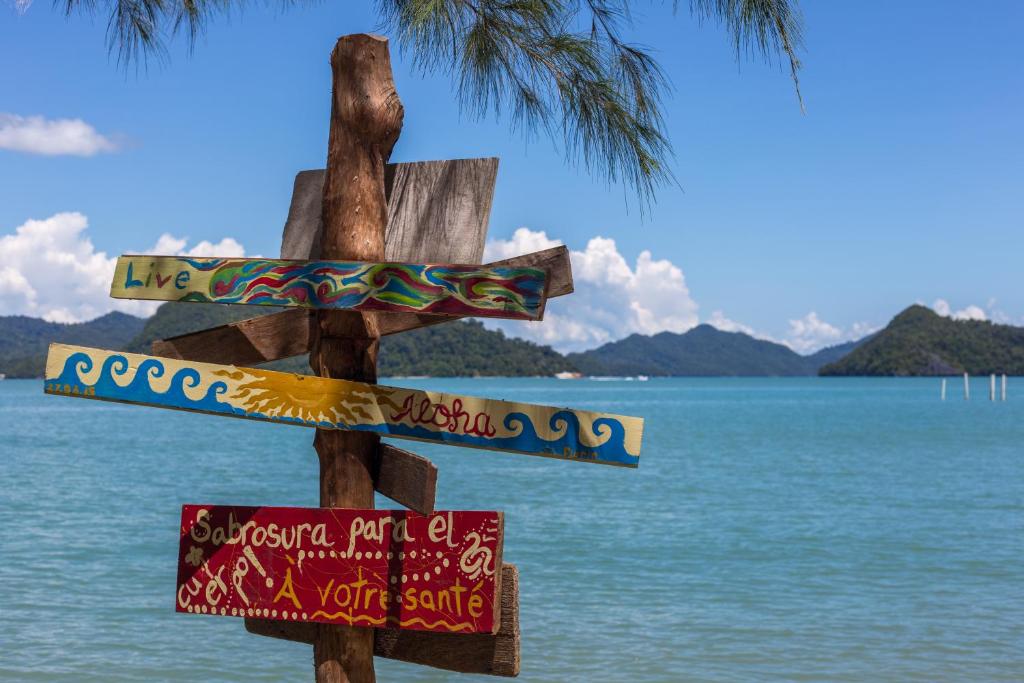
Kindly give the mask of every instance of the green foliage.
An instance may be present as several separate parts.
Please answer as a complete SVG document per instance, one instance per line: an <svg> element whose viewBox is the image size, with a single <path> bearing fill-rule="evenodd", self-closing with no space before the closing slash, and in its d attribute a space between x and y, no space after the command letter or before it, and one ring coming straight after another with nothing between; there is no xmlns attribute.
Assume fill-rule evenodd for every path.
<svg viewBox="0 0 1024 683"><path fill-rule="evenodd" d="M437 377L458 376L551 376L558 372L575 370L574 366L553 349L523 340L508 338L500 331L487 330L477 320L441 324L382 338L378 370L381 376L396 376L425 375Z"/></svg>
<svg viewBox="0 0 1024 683"><path fill-rule="evenodd" d="M821 375L866 375L877 376L946 375L963 373L1024 375L1024 328L995 324L985 321L960 321L940 316L926 306L914 305L897 315L887 327L846 357L822 368Z"/></svg>
<svg viewBox="0 0 1024 683"><path fill-rule="evenodd" d="M131 342L127 350L138 353L149 353L151 344L155 340L168 338L192 332L284 310L284 308L242 305L209 304L186 302L169 302L161 305L153 316L146 320L143 329Z"/></svg>
<svg viewBox="0 0 1024 683"><path fill-rule="evenodd" d="M790 376L813 375L818 369L821 356L802 356L782 345L754 338L746 334L721 331L709 325L700 325L683 334L664 332L652 336L634 335L590 351L569 355L568 359L588 375L629 376L642 375L657 376Z"/></svg>
<svg viewBox="0 0 1024 683"><path fill-rule="evenodd" d="M26 377L40 377L43 373L48 345L53 342L65 343L111 349L122 349L142 330L145 320L114 311L90 322L73 324L52 323L24 316L0 317L0 372L11 378Z"/></svg>
<svg viewBox="0 0 1024 683"><path fill-rule="evenodd" d="M801 356L781 345L702 325L684 334L663 333L652 336L635 335L591 351L564 356L546 346L504 336L502 332L485 329L480 322L460 320L382 338L378 364L380 376L550 376L563 371L577 371L596 376L765 376L814 375L823 364L837 359L858 345L858 341L822 350L811 356ZM147 321L115 313L82 325L65 326L23 317L0 318L0 371L14 377L37 377L42 373L47 345L51 340L149 354L151 342L283 309L267 307L213 305L190 303L166 303ZM307 357L301 356L266 364L269 369L310 374Z"/></svg>
<svg viewBox="0 0 1024 683"><path fill-rule="evenodd" d="M560 371L574 369L562 356L549 347L536 345L522 340L506 338L502 332L487 330L478 322L450 322L382 338L378 363L379 376L401 376L418 375L443 376L550 376ZM276 308L185 303L174 302L162 305L131 344L130 350L147 354L152 341L281 310ZM270 369L310 374L307 358L303 356L279 361L267 365Z"/></svg>
<svg viewBox="0 0 1024 683"><path fill-rule="evenodd" d="M575 163L580 161L590 172L603 172L608 181L625 180L645 202L651 200L656 189L674 179L667 163L673 152L664 132L661 99L669 85L655 59L645 47L626 41L622 33L631 27L631 0L376 0L382 22L425 72L446 72L456 81L463 108L479 117L509 111L514 127L529 133L541 131ZM185 29L192 45L212 16L247 4L247 0L59 0L68 14L102 4L109 10L108 43L123 63L151 53L163 53L165 39ZM738 55L756 53L769 60L781 54L788 62L799 97L797 51L802 47L802 23L796 0L690 0L691 12L703 20L717 21L730 33ZM282 0L289 7L295 0Z"/></svg>

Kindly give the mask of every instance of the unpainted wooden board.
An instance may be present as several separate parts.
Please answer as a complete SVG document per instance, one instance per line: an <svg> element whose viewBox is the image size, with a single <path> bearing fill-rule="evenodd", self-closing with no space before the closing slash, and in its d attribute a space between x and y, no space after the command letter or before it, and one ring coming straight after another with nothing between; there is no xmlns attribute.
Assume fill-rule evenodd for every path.
<svg viewBox="0 0 1024 683"><path fill-rule="evenodd" d="M378 447L378 470L374 482L376 491L409 508L423 515L430 515L433 511L436 495L437 467L426 458L386 443L380 443Z"/></svg>
<svg viewBox="0 0 1024 683"><path fill-rule="evenodd" d="M291 309L283 311L152 342L151 348L153 355L184 360L241 365L254 365L303 354L309 351L310 327L315 318L306 309Z"/></svg>
<svg viewBox="0 0 1024 683"><path fill-rule="evenodd" d="M502 569L501 588L501 619L499 631L495 634L469 634L463 635L405 631L394 629L376 629L373 653L377 656L459 672L512 677L518 675L521 661L518 572L514 564L504 564ZM252 618L245 618L246 630L254 634L308 644L312 644L315 638L317 625L309 623L286 622Z"/></svg>
<svg viewBox="0 0 1024 683"><path fill-rule="evenodd" d="M498 166L498 158L483 158L388 164L385 171L385 188L388 201L388 226L385 238L385 259L397 261L459 263L478 264L482 259ZM289 212L283 235L281 257L292 259L318 259L321 228L322 194L325 174L323 170L301 171L296 177Z"/></svg>

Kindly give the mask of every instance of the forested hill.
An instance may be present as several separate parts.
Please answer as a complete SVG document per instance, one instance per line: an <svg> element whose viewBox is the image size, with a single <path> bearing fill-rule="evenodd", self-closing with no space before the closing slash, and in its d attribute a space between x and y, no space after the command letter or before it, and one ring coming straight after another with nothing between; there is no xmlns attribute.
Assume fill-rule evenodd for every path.
<svg viewBox="0 0 1024 683"><path fill-rule="evenodd" d="M810 356L801 356L785 346L739 333L724 332L703 324L683 334L663 333L652 336L635 335L591 351L563 356L551 348L504 336L500 331L486 330L480 322L458 321L382 338L379 362L380 376L550 376L563 370L601 376L806 376L816 374L822 365L833 362L853 349L858 341L824 349ZM78 325L59 325L24 317L0 318L0 371L11 377L39 377L43 370L47 343L61 341L110 349L148 353L152 341L281 310L267 307L166 303L147 321L114 312L91 322ZM309 373L306 357L295 357L268 365L273 369Z"/></svg>
<svg viewBox="0 0 1024 683"><path fill-rule="evenodd" d="M481 323L473 321L456 321L432 326L409 332L384 337L381 342L378 367L380 376L551 376L558 372L576 370L563 356L549 347L507 337L502 332L485 329ZM130 346L130 350L147 354L152 341L280 310L275 308L185 303L168 303L161 306ZM306 373L310 371L305 357L298 357L268 365L274 369Z"/></svg>
<svg viewBox="0 0 1024 683"><path fill-rule="evenodd" d="M1024 375L1024 328L981 321L956 320L941 316L925 306L913 305L897 315L887 327L843 358L821 368L821 375L845 375L898 376L955 374L966 372L973 374L1005 373L1012 375Z"/></svg>
<svg viewBox="0 0 1024 683"><path fill-rule="evenodd" d="M25 316L0 316L0 372L10 377L38 377L43 375L47 347L52 342L57 342L104 348L123 349L144 327L146 320L117 312L112 312L88 322L71 324L53 323Z"/></svg>
<svg viewBox="0 0 1024 683"><path fill-rule="evenodd" d="M636 334L593 350L569 355L568 359L584 373L592 375L629 376L641 375L660 376L813 376L822 365L836 359L860 343L854 342L824 349L810 356L803 356L780 344L755 338L741 332L725 332L705 323L681 334L665 332L650 336Z"/></svg>

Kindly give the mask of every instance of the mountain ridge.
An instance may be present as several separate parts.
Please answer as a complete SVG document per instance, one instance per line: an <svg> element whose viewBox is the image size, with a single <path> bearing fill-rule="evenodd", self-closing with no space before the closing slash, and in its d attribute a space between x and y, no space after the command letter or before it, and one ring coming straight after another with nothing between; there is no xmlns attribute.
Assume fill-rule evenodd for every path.
<svg viewBox="0 0 1024 683"><path fill-rule="evenodd" d="M845 356L823 366L819 373L823 376L933 376L966 373L1024 375L1024 328L984 321L958 320L942 316L923 305L915 304L898 313L886 327Z"/></svg>
<svg viewBox="0 0 1024 683"><path fill-rule="evenodd" d="M77 323L57 323L27 316L0 316L0 372L10 377L41 377L44 370L46 353L49 344L54 342L119 349L123 348L145 327L145 319L114 311L87 322Z"/></svg>

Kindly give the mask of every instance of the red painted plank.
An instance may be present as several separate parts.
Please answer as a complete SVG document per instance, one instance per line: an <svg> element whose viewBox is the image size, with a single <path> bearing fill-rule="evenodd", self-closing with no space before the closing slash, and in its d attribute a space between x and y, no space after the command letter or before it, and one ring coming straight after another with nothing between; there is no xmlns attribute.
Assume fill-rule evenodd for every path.
<svg viewBox="0 0 1024 683"><path fill-rule="evenodd" d="M500 625L500 572L503 524L502 513L479 511L438 511L428 517L408 511L186 505L182 508L176 606L178 612L435 631L450 633L494 633Z"/></svg>

